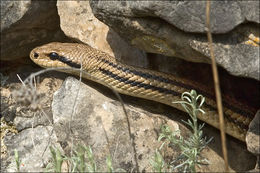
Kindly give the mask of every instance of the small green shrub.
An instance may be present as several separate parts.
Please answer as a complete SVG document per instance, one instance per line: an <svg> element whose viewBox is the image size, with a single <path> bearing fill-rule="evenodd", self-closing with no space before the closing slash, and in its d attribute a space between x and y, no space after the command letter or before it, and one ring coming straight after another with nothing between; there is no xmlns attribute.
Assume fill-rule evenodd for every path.
<svg viewBox="0 0 260 173"><path fill-rule="evenodd" d="M55 149L51 146L49 147L51 154L52 158L51 162L47 165L46 170L48 172L61 172L61 167L64 160L64 158L59 149Z"/></svg>
<svg viewBox="0 0 260 173"><path fill-rule="evenodd" d="M169 164L168 168L164 166L164 170L170 168L171 172L172 171L196 172L196 165L200 167L202 165L209 164L208 160L202 157L201 154L202 151L208 144L212 139L212 138L208 140L203 137L203 133L202 129L204 124L198 126L197 117L198 112L205 113L201 108L205 100L205 98L201 95L197 95L196 90L191 90L191 92L184 92L181 97L182 101L172 102L174 103L181 104L186 111L189 115L192 120L188 119L188 121L182 121L186 124L192 128L192 132L186 140L181 135L179 131L172 132L169 126L165 125L161 126L161 132L159 136L158 141L164 140L160 148L161 149L167 141L171 145L177 146L181 150L181 154L174 160ZM156 151L154 160L152 165L155 171L161 172L162 166L163 161L156 159L159 156L158 151Z"/></svg>
<svg viewBox="0 0 260 173"><path fill-rule="evenodd" d="M21 163L18 151L15 149L14 152L15 159L17 172L20 172L20 167Z"/></svg>
<svg viewBox="0 0 260 173"><path fill-rule="evenodd" d="M152 166L154 171L159 173L164 172L165 168L166 167L167 167L163 158L163 157L157 149L154 156L154 157L151 161L150 159L150 163Z"/></svg>
<svg viewBox="0 0 260 173"><path fill-rule="evenodd" d="M87 147L85 146L79 145L75 151L74 151L73 155L69 157L69 156L62 155L59 149L55 149L52 147L50 147L52 158L51 162L47 165L46 170L46 172L60 172L63 170L61 169L63 161L67 161L69 166L69 172L101 172L97 170L97 168L96 163L94 159L93 153L91 147ZM114 170L112 163L112 159L109 155L106 160L107 168L107 172L113 173L114 172L126 172L126 171L122 169L118 169Z"/></svg>

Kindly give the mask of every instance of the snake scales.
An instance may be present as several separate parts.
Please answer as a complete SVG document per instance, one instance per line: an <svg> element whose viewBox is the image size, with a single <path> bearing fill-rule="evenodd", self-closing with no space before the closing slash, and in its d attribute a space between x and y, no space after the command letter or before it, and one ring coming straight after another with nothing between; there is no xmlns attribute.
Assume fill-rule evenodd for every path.
<svg viewBox="0 0 260 173"><path fill-rule="evenodd" d="M183 111L181 104L174 104L171 102L179 100L182 93L194 89L200 94L207 98L206 99L202 109L207 113L205 114L199 114L197 118L217 128L219 127L219 122L214 95L205 87L187 80L175 77L172 75L167 74L130 66L119 63L112 57L105 53L86 45L74 43L63 43L53 42L33 49L30 54L30 58L37 64L45 68L58 67L71 67L80 69L82 64L82 70L90 74L91 79L106 86L110 86L120 93L133 96L152 100L166 104L181 110ZM254 111L253 111L244 105L232 99L223 100L226 133L240 140L245 141L245 135L247 131L249 123L250 123L254 116ZM66 70L67 73L75 73L75 71ZM83 77L88 78L90 77L82 73Z"/></svg>

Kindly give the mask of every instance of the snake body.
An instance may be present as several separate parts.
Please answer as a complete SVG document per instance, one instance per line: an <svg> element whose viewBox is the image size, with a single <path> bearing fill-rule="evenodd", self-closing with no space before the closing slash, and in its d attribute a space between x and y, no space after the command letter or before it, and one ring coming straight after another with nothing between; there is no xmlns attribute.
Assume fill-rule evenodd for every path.
<svg viewBox="0 0 260 173"><path fill-rule="evenodd" d="M82 74L84 77L93 80L106 86L110 86L119 93L147 99L155 101L169 105L178 109L184 111L183 107L179 104L174 104L171 102L180 100L181 94L186 91L194 89L205 97L205 102L202 108L207 114L199 114L197 118L219 129L219 121L214 94L206 87L199 84L164 73L126 65L118 62L114 58L103 52L86 45L74 43L63 43L53 42L33 49L30 54L30 58L37 64L45 68L64 67L71 67L81 69L89 75ZM223 100L224 109L225 127L226 133L240 140L244 141L248 126L254 116L254 111L232 99ZM79 74L79 72L68 70L60 70L68 73Z"/></svg>

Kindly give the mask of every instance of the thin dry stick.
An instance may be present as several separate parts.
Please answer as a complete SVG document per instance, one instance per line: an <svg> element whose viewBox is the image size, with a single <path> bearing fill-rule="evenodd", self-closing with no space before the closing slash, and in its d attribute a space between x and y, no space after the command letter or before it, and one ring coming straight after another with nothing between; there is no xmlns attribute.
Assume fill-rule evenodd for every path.
<svg viewBox="0 0 260 173"><path fill-rule="evenodd" d="M72 130L71 127L71 123L75 114L76 110L76 103L79 95L79 91L81 90L82 72L83 72L82 69L82 58L80 58L80 62L81 66L80 68L80 72L79 75L80 73L79 79L78 88L75 99L74 100L72 108L73 108L72 111L71 115L70 113L69 129L69 136L71 136L71 150L70 154L71 158L73 156L74 140L73 135L71 135ZM72 166L71 164L70 168Z"/></svg>
<svg viewBox="0 0 260 173"><path fill-rule="evenodd" d="M130 141L131 139L131 142L134 154L134 158L136 166L136 172L140 172L139 170L139 166L137 156L137 150L136 152L134 137L132 135L131 129L130 122L125 106L123 101L118 92L116 91L111 87L108 87L112 90L119 100L123 109L124 113L126 117L128 130Z"/></svg>
<svg viewBox="0 0 260 173"><path fill-rule="evenodd" d="M212 44L212 38L210 26L210 0L207 0L206 5L206 17L207 35L209 44L211 60L212 60L212 68L214 81L216 97L218 112L219 115L220 129L221 134L222 150L225 163L225 170L226 172L229 171L228 165L228 161L226 144L225 131L224 122L223 111L221 95L219 83L218 72L216 63L214 55L214 52Z"/></svg>

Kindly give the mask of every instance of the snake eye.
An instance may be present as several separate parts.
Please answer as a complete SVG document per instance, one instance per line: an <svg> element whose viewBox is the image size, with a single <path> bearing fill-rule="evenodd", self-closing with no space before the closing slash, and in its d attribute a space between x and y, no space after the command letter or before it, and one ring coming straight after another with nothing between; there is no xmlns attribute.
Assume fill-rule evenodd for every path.
<svg viewBox="0 0 260 173"><path fill-rule="evenodd" d="M52 52L47 56L49 56L51 60L55 60L59 58L59 55L57 53L53 52Z"/></svg>
<svg viewBox="0 0 260 173"><path fill-rule="evenodd" d="M35 52L34 54L34 58L36 58L36 60L39 56L39 54Z"/></svg>

